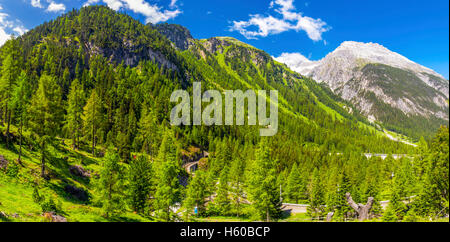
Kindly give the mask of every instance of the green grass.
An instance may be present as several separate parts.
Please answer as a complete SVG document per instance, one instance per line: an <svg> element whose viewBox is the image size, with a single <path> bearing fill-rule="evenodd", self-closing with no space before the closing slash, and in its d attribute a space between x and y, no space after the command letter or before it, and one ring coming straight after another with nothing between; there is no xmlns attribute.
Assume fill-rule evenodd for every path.
<svg viewBox="0 0 450 242"><path fill-rule="evenodd" d="M290 215L280 221L284 222L311 222L311 220L310 216L307 215L307 213L300 213L298 214L294 214Z"/></svg>
<svg viewBox="0 0 450 242"><path fill-rule="evenodd" d="M251 222L251 220L246 218L242 218L225 216L210 216L212 217L199 218L195 218L194 221L197 222Z"/></svg>
<svg viewBox="0 0 450 242"><path fill-rule="evenodd" d="M48 150L51 157L47 163L47 169L52 174L52 178L49 182L40 178L40 155L36 148L32 151L29 150L27 145L23 147L23 166L19 166L18 176L10 177L4 171L0 170L0 211L9 215L7 218L0 218L0 221L43 221L41 206L34 202L32 197L33 191L32 183L38 182L40 185L39 194L48 197L52 197L57 205L61 206L61 215L65 217L71 222L83 222L92 221L96 222L119 221L139 221L143 222L152 220L133 213L128 209L119 217L104 218L102 213L102 209L93 205L91 202L82 202L64 192L64 185L69 184L84 189L91 195L95 193L92 182L88 179L74 176L69 171L70 165L81 165L93 174L99 171L101 159L93 157L86 151L75 151L71 149L67 139L64 146L59 139L57 148L49 148ZM17 160L19 147L15 145L10 149L6 149L5 144L0 144L0 155L4 156L7 160L11 163ZM15 137L17 134L17 129L14 127L10 130ZM10 215L14 214L18 214L17 219ZM4 131L0 126L0 132Z"/></svg>

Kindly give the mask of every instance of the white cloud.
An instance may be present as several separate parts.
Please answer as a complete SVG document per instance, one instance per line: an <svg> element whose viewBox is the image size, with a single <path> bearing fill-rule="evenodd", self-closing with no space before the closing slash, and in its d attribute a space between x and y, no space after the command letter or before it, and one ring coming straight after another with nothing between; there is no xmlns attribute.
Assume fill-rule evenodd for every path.
<svg viewBox="0 0 450 242"><path fill-rule="evenodd" d="M22 35L26 32L29 31L23 26L17 26L13 28L13 31L17 33L18 35Z"/></svg>
<svg viewBox="0 0 450 242"><path fill-rule="evenodd" d="M46 10L48 12L64 12L66 9L65 5L61 3L56 3L52 1L51 1L49 5Z"/></svg>
<svg viewBox="0 0 450 242"><path fill-rule="evenodd" d="M286 64L289 66L293 66L301 64L307 62L311 62L310 60L301 54L299 53L283 53L278 57L274 59L280 62Z"/></svg>
<svg viewBox="0 0 450 242"><path fill-rule="evenodd" d="M233 24L230 28L231 31L237 31L245 37L249 39L256 39L259 37L266 37L270 35L278 34L283 32L292 30L297 31L305 31L309 38L314 41L318 41L322 39L322 34L330 29L325 22L320 19L315 19L307 16L303 16L303 14L295 11L294 0L273 0L270 4L269 8L272 9L281 16L279 17L275 17L271 15L265 16L258 14L250 15L250 19L247 21L233 21ZM255 28L258 30L250 30Z"/></svg>
<svg viewBox="0 0 450 242"><path fill-rule="evenodd" d="M40 0L31 0L31 5L34 7L39 8L43 8L45 7L41 4Z"/></svg>
<svg viewBox="0 0 450 242"><path fill-rule="evenodd" d="M89 0L83 4L83 7L89 6L95 4L99 2L101 0Z"/></svg>
<svg viewBox="0 0 450 242"><path fill-rule="evenodd" d="M3 28L1 26L0 29L0 47L3 46L4 43L11 38L11 35L7 34Z"/></svg>
<svg viewBox="0 0 450 242"><path fill-rule="evenodd" d="M7 13L1 12L0 13L0 46L1 46L14 35L17 36L24 34L27 30L19 20L11 20L9 15ZM0 6L0 10L3 10L2 6Z"/></svg>
<svg viewBox="0 0 450 242"><path fill-rule="evenodd" d="M156 5L151 5L143 0L121 0L126 3L126 7L136 13L139 13L145 16L146 16L146 23L151 23L155 24L160 22L164 22L177 16L181 13L181 11L177 9L172 11L170 10L166 10L162 11L161 8Z"/></svg>
<svg viewBox="0 0 450 242"><path fill-rule="evenodd" d="M169 7L173 8L176 7L177 0L171 0L171 2L169 6Z"/></svg>
<svg viewBox="0 0 450 242"><path fill-rule="evenodd" d="M110 8L116 11L123 7L123 2L122 4L121 0L103 0Z"/></svg>
<svg viewBox="0 0 450 242"><path fill-rule="evenodd" d="M309 73L314 67L318 65L318 61L312 61L304 56L300 53L283 53L278 57L272 57L278 62L286 64L291 70L295 71L304 75L308 75Z"/></svg>
<svg viewBox="0 0 450 242"><path fill-rule="evenodd" d="M130 9L135 13L141 14L146 17L146 23L151 23L155 24L160 22L164 22L177 16L182 13L178 8L176 4L178 0L171 0L169 7L176 9L172 10L164 10L160 7L155 4L150 4L143 0L101 0L106 4L112 9L117 11L122 8ZM100 0L89 0L83 5L86 6L91 5L100 2Z"/></svg>

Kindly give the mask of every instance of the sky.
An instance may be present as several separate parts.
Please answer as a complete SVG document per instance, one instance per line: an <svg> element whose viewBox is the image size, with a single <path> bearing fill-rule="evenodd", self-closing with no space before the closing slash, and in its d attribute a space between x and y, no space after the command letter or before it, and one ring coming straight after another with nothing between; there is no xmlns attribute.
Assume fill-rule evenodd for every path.
<svg viewBox="0 0 450 242"><path fill-rule="evenodd" d="M252 45L267 52L276 58L285 53L297 53L311 60L318 60L334 50L344 41L370 42L377 43L441 74L448 79L449 75L449 0L443 0L388 0L367 1L354 0L196 0L0 0L0 46L13 34L18 36L46 21L50 21L58 16L75 8L98 4L107 5L114 10L128 14L144 23L160 23L164 22L180 24L188 28L194 37L199 39L217 36L230 36Z"/></svg>

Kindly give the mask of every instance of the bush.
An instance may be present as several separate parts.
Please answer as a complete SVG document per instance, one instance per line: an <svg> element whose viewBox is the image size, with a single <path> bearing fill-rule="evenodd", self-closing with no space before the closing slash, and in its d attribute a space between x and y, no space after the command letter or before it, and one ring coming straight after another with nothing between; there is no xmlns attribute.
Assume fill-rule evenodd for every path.
<svg viewBox="0 0 450 242"><path fill-rule="evenodd" d="M18 176L19 172L19 167L15 162L11 162L8 166L6 173L6 175L10 177L15 178Z"/></svg>

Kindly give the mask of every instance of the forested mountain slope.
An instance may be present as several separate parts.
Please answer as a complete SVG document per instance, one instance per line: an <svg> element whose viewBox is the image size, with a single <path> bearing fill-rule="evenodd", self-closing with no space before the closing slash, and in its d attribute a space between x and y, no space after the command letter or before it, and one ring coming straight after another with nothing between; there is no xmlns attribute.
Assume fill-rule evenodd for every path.
<svg viewBox="0 0 450 242"><path fill-rule="evenodd" d="M397 161L391 158L385 160L364 158L363 152L380 153L417 154L419 149L391 140L355 112L348 113L352 105L336 97L328 89L274 61L267 53L232 38L216 37L204 40L193 39L187 30L180 26L168 25L150 26L102 6L93 6L72 11L52 21L43 24L14 40L9 41L1 48L0 107L0 154L9 163L6 172L0 172L2 179L0 185L8 184L7 190L2 190L0 203L12 205L6 208L14 212L14 188L24 192L23 203L33 202L25 211L34 213L29 220L40 219L36 212L40 206L43 212L51 211L66 215L71 220L159 220L170 221L183 219L170 209L180 205L189 212L197 205L202 214L255 216L255 220L280 218L279 186L283 187L287 201L314 203L322 212L324 203L333 207L344 194L336 194L336 188L343 180L357 202L366 200L368 196L376 196L377 200L391 196L392 172L413 167L408 159ZM258 126L169 126L170 109L176 104L169 102L171 93L181 88L192 92L193 82L202 82L202 90L275 89L279 91L279 131L274 137L260 138ZM193 178L181 168L183 164L199 157L199 170ZM410 186L405 195L417 194L421 187ZM217 199L206 207L205 200L214 195ZM239 203L244 198L253 202L251 207ZM380 185L375 188L369 184L374 178ZM53 200L62 200L62 206L57 206ZM261 204L267 200L274 204ZM288 182L291 172L294 178Z"/></svg>
<svg viewBox="0 0 450 242"><path fill-rule="evenodd" d="M448 125L449 115L449 107L448 103L449 93L449 81L439 74L432 70L416 63L397 53L391 51L377 43L363 43L351 41L345 41L335 50L319 61L310 61L301 57L297 61L287 58L281 57L277 60L286 62L294 70L311 77L318 81L327 85L338 95L352 103L359 111L373 122L381 123L390 130L414 137L417 141L421 136L430 137L440 125Z"/></svg>

